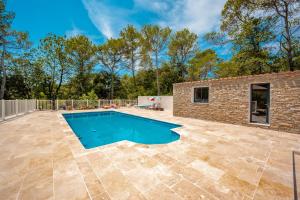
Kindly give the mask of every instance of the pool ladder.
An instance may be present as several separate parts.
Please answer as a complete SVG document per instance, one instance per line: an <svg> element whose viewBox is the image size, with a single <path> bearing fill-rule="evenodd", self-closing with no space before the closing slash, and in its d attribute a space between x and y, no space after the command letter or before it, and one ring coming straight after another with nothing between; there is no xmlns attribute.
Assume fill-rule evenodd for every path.
<svg viewBox="0 0 300 200"><path fill-rule="evenodd" d="M292 152L293 162L293 176L294 192L294 200L298 200L298 196L297 183L297 176L296 165L295 156L297 156L295 155L300 156L300 152L298 151L294 151ZM299 166L300 164L300 163L297 163Z"/></svg>

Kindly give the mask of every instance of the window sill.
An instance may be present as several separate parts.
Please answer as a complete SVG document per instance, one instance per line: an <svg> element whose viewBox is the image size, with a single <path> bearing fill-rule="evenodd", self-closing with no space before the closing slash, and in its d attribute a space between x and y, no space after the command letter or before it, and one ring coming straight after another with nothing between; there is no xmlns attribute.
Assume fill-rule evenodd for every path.
<svg viewBox="0 0 300 200"><path fill-rule="evenodd" d="M202 104L205 105L210 103L206 102L208 103L196 102L192 102L192 104Z"/></svg>
<svg viewBox="0 0 300 200"><path fill-rule="evenodd" d="M270 127L270 126L269 122L268 124L259 123L253 122L249 122L250 126L251 125L263 126Z"/></svg>

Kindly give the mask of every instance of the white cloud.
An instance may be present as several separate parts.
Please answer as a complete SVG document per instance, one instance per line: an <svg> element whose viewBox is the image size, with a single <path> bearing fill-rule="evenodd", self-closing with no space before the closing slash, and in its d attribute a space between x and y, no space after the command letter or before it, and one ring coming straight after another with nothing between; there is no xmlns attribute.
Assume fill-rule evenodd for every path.
<svg viewBox="0 0 300 200"><path fill-rule="evenodd" d="M88 12L89 17L97 29L107 38L109 38L116 37L118 33L121 29L124 26L128 23L127 20L127 16L129 16L131 11L126 9L115 7L106 4L102 1L92 0L82 0L83 3L85 7Z"/></svg>
<svg viewBox="0 0 300 200"><path fill-rule="evenodd" d="M213 2L210 0L205 1L193 0L187 0L183 14L183 21L185 22L180 25L185 27L185 23L191 30L196 32L199 33L204 33L212 30L217 28L219 26L220 16L223 7L225 2L225 0L214 0Z"/></svg>
<svg viewBox="0 0 300 200"><path fill-rule="evenodd" d="M88 34L87 32L79 28L73 24L72 27L72 29L71 30L67 30L65 33L66 37L69 38L74 37L80 35L84 35L89 38L89 39L95 43L98 43L96 42L99 38L100 40L100 36Z"/></svg>
<svg viewBox="0 0 300 200"><path fill-rule="evenodd" d="M99 31L108 38L116 37L121 29L128 24L141 25L137 23L137 17L145 11L152 12L156 17L154 22L151 18L149 21L164 26L168 26L175 30L178 30L183 28L187 28L200 35L210 31L218 29L219 25L220 17L221 12L226 0L167 0L134 0L134 5L132 9L116 7L108 4L101 0L82 0L85 7L92 22Z"/></svg>
<svg viewBox="0 0 300 200"><path fill-rule="evenodd" d="M73 37L79 35L85 34L85 32L77 27L73 25L72 29L71 30L67 30L65 33L66 37L68 38Z"/></svg>
<svg viewBox="0 0 300 200"><path fill-rule="evenodd" d="M135 0L137 7L141 7L147 9L156 13L161 19L157 22L164 26L169 26L176 30L187 28L194 32L198 34L202 34L215 29L219 27L220 16L221 12L226 0L214 0L213 2L210 0L168 0L163 2L156 0Z"/></svg>
<svg viewBox="0 0 300 200"><path fill-rule="evenodd" d="M136 9L142 9L149 10L155 12L163 12L169 9L171 4L166 1L162 2L161 0L134 0L134 4Z"/></svg>
<svg viewBox="0 0 300 200"><path fill-rule="evenodd" d="M105 5L102 4L102 3L95 0L83 0L83 3L88 12L89 17L94 25L95 25L95 27L107 37L109 38L113 36L113 33L109 24L111 20L110 19L109 15L107 15Z"/></svg>

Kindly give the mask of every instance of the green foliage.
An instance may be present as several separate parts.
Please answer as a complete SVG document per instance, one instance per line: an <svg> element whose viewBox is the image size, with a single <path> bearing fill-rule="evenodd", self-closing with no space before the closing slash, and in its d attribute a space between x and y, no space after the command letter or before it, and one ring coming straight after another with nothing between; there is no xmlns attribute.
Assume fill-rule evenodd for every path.
<svg viewBox="0 0 300 200"><path fill-rule="evenodd" d="M244 22L246 22L251 19L253 15L251 15L255 10L255 4L250 4L252 3L248 0L227 0L223 8L221 15L222 16L221 21L221 31L226 32L230 35L228 36L235 35L240 29Z"/></svg>
<svg viewBox="0 0 300 200"><path fill-rule="evenodd" d="M161 89L161 93L165 95L172 95L173 93L173 83L180 82L181 78L182 77L178 76L178 72L176 70L170 63L166 62L164 63L163 63L161 68L160 69L160 77Z"/></svg>
<svg viewBox="0 0 300 200"><path fill-rule="evenodd" d="M24 32L19 32L15 30L12 29L12 24L15 17L15 13L6 10L6 6L5 2L2 0L0 2L0 76L1 80L0 95L0 99L3 99L5 94L6 86L7 72L7 68L9 64L14 57L17 51L23 50L28 48L30 46L30 42L28 40L28 34Z"/></svg>
<svg viewBox="0 0 300 200"><path fill-rule="evenodd" d="M270 66L271 58L270 54L265 44L269 43L275 39L275 37L271 31L271 27L275 25L274 20L270 17L262 16L264 17L255 17L252 13L256 11L257 8L255 4L245 0L239 0L235 1L229 0L226 3L222 12L222 22L221 29L226 32L232 39L233 49L235 53L232 59L239 67L239 74L243 75L246 74L255 74L269 72L272 70Z"/></svg>
<svg viewBox="0 0 300 200"><path fill-rule="evenodd" d="M111 74L105 71L101 71L100 73L95 74L95 76L93 82L93 87L98 97L102 99L109 99L111 95L110 92L111 92L110 88L112 79L114 82L113 84L114 86L114 94L115 98L120 98L122 97L121 92L122 94L121 87L121 81L119 76L115 74L112 78Z"/></svg>
<svg viewBox="0 0 300 200"><path fill-rule="evenodd" d="M299 32L300 18L298 14L300 10L299 1L295 0L288 1L284 0L227 0L222 12L221 29L223 33L227 34L234 46L234 50L237 55L238 60L242 60L241 66L245 68L240 71L246 71L252 74L276 71L284 69L295 70L296 67L295 58L299 55L296 49L296 44L298 43L297 34L299 39ZM211 33L207 35L207 39L216 43L225 40L218 34ZM276 44L278 51L266 48L267 44ZM275 61L281 61L281 57L285 58L286 62L274 62L274 56L270 55L275 53ZM257 66L253 67L253 65L258 65L262 65L261 67ZM245 62L243 61L249 58L249 61ZM255 69L253 72L251 68Z"/></svg>
<svg viewBox="0 0 300 200"><path fill-rule="evenodd" d="M213 72L217 75L216 76L221 78L228 77L234 77L242 74L239 73L239 68L237 64L234 61L230 60L232 61L227 61L219 63L219 64L215 71Z"/></svg>
<svg viewBox="0 0 300 200"><path fill-rule="evenodd" d="M213 31L213 32L206 33L204 36L204 39L210 43L213 44L220 46L224 45L230 42L230 40L226 38L226 34L222 32L217 32Z"/></svg>
<svg viewBox="0 0 300 200"><path fill-rule="evenodd" d="M137 85L138 85L139 95L146 95L144 96L151 95L156 95L157 93L156 76L156 70L152 69L141 69L138 73L136 77Z"/></svg>
<svg viewBox="0 0 300 200"><path fill-rule="evenodd" d="M297 45L299 42L300 28L299 30L300 24L300 4L299 0L252 0L257 9L257 10L265 12L265 14L275 21L276 25L272 27L272 31L280 38L279 45L280 45L279 54L282 54L283 58L286 59L286 64L288 69L292 71L296 69L299 69L299 65L295 62L295 58L300 54L297 49Z"/></svg>
<svg viewBox="0 0 300 200"><path fill-rule="evenodd" d="M39 71L37 65L36 66L34 61L33 63L34 57L34 50L30 51L22 54L17 57L11 57L7 68L9 72L9 76L7 78L7 82L6 91L4 97L6 99L25 98L29 98L33 95L35 94L37 87L38 86L42 83L40 77ZM13 94L12 90L13 91L17 91L16 94Z"/></svg>
<svg viewBox="0 0 300 200"><path fill-rule="evenodd" d="M142 37L140 32L133 26L129 25L121 31L120 35L122 39L124 41L123 58L124 62L125 60L125 68L130 71L133 78L133 86L136 90L136 82L135 77L137 65L137 61L140 60L140 55L141 41Z"/></svg>
<svg viewBox="0 0 300 200"><path fill-rule="evenodd" d="M221 27L222 32L214 32L206 34L205 39L208 41L217 45L223 45L229 42L232 46L233 56L230 63L234 63L234 71L236 71L238 75L244 75L264 73L280 70L275 63L274 48L270 44L274 43L277 35L272 31L272 27L276 25L276 18L265 15L254 15L253 13L258 11L260 5L250 1L244 0L228 0L225 5L222 12ZM224 72L225 68L229 70L228 74L232 74L231 70L226 67L221 70ZM223 75L227 73L222 73Z"/></svg>
<svg viewBox="0 0 300 200"><path fill-rule="evenodd" d="M55 100L60 92L61 85L67 81L71 70L71 66L67 59L67 55L65 47L66 42L64 37L53 35L55 34L50 34L41 41L39 48L39 52L40 54L38 58L38 62L41 62L42 69L44 73L44 81L46 88L45 93L49 99Z"/></svg>
<svg viewBox="0 0 300 200"><path fill-rule="evenodd" d="M143 57L142 63L146 65L148 64L152 67L154 62L154 65L156 69L156 82L157 96L161 95L160 94L159 72L159 60L166 46L169 39L171 33L171 29L169 27L163 28L162 28L157 25L145 25L142 29L142 38L141 43L142 41L142 59Z"/></svg>
<svg viewBox="0 0 300 200"><path fill-rule="evenodd" d="M110 76L110 97L112 100L115 96L114 95L114 91L115 81L114 79L121 67L122 58L124 50L124 42L125 41L120 38L116 39L109 39L105 44L101 45L98 47L97 56L99 59L104 69Z"/></svg>
<svg viewBox="0 0 300 200"><path fill-rule="evenodd" d="M23 76L21 75L14 74L14 75L8 77L7 80L7 85L10 87L7 87L5 95L5 99L17 99L30 98L30 88L26 84Z"/></svg>
<svg viewBox="0 0 300 200"><path fill-rule="evenodd" d="M239 75L251 75L256 74L267 73L273 71L273 69L271 69L271 61L267 51L263 51L258 54L253 56L252 52L242 51L237 54L233 56L232 61L238 66L239 70Z"/></svg>
<svg viewBox="0 0 300 200"><path fill-rule="evenodd" d="M171 29L169 27L163 28L157 25L146 25L142 28L141 32L142 36L141 40L142 44L142 53L146 55L144 55L144 59L150 59L150 61L146 61L144 60L145 63L151 63L151 67L153 66L153 62L150 58L154 57L154 66L158 69L160 53L164 50L168 42L171 33Z"/></svg>
<svg viewBox="0 0 300 200"><path fill-rule="evenodd" d="M81 35L67 39L66 42L66 49L67 57L68 61L72 67L72 71L75 77L74 78L72 82L77 94L79 96L83 95L91 89L90 80L91 82L91 73L96 63L96 61L94 58L96 50L96 48L94 44L85 36Z"/></svg>
<svg viewBox="0 0 300 200"><path fill-rule="evenodd" d="M137 98L139 91L138 93L138 89L134 84L134 78L127 75L124 75L121 80L121 85L122 93L126 96L127 96L128 99L133 99Z"/></svg>
<svg viewBox="0 0 300 200"><path fill-rule="evenodd" d="M193 57L198 48L197 41L198 38L196 34L191 32L187 29L182 29L184 30L178 31L173 35L172 35L168 48L168 55L170 56L171 60L182 80L184 80L185 77L187 73L186 66L186 64L191 57Z"/></svg>
<svg viewBox="0 0 300 200"><path fill-rule="evenodd" d="M188 75L189 73L189 79L192 80L207 79L208 77L209 72L215 71L213 69L217 67L219 60L215 51L209 49L202 52L198 51L195 56L189 62Z"/></svg>
<svg viewBox="0 0 300 200"><path fill-rule="evenodd" d="M86 94L84 94L78 99L83 100L98 100L98 96L96 94L94 90L91 91Z"/></svg>

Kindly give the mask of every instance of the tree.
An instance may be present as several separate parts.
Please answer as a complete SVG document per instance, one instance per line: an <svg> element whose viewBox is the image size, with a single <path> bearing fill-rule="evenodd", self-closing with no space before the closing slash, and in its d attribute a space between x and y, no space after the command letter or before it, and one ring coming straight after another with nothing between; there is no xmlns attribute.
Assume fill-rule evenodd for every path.
<svg viewBox="0 0 300 200"><path fill-rule="evenodd" d="M270 28L273 23L270 23L269 19L264 19L255 18L257 19L252 19L242 24L242 29L241 33L237 34L235 38L235 42L233 48L238 52L234 56L235 62L239 64L240 68L240 71L249 71L250 74L259 74L273 71L271 52L272 49L264 45L274 40L274 36L270 30Z"/></svg>
<svg viewBox="0 0 300 200"><path fill-rule="evenodd" d="M173 35L171 37L170 43L168 47L168 54L171 58L171 62L174 63L181 78L181 80L184 80L185 76L186 76L187 72L186 64L189 60L195 53L198 48L197 41L198 38L196 34L191 32L187 29L182 29L184 30L178 31Z"/></svg>
<svg viewBox="0 0 300 200"><path fill-rule="evenodd" d="M262 47L266 44L271 44L274 46L275 39L279 41L279 46L280 52L276 55L274 65L270 66L270 62L265 62L263 63L269 65L268 68L272 67L270 71L276 71L279 69L284 69L283 67L279 67L277 61L280 61L280 65L286 65L288 69L292 71L296 69L295 61L297 56L297 52L296 47L299 42L300 18L298 14L300 10L300 2L296 0L232 0L228 0L226 3L222 12L222 22L221 29L227 31L230 37L231 36L243 31L242 26L247 24L248 27L252 22L252 27L257 27L252 29L252 34L256 32L256 36L252 38L252 44L260 40L260 46ZM267 52L266 51L262 53L262 57L259 53L258 60L262 61ZM282 62L280 58L276 58L283 55L286 59L286 64ZM274 52L274 50L269 50L269 54ZM251 60L255 61L254 57L252 56ZM264 71L259 71L255 73L261 73ZM256 63L251 63L258 65Z"/></svg>
<svg viewBox="0 0 300 200"><path fill-rule="evenodd" d="M164 62L166 63L162 63L162 67L160 69L160 75L161 91L162 95L172 95L173 91L173 83L179 82L178 81L178 74L176 70L169 62Z"/></svg>
<svg viewBox="0 0 300 200"><path fill-rule="evenodd" d="M71 65L73 66L75 74L75 77L73 81L74 86L76 90L76 96L78 97L83 95L90 91L89 85L91 80L90 81L91 76L90 75L96 63L95 55L96 47L92 43L86 36L80 35L67 39L66 42L66 50L67 56Z"/></svg>
<svg viewBox="0 0 300 200"><path fill-rule="evenodd" d="M14 30L13 31L11 26L15 16L16 15L12 12L6 11L6 7L5 2L2 0L0 2L0 46L1 50L0 53L1 55L0 60L1 70L0 72L1 78L0 99L3 99L4 97L6 85L7 71L7 65L9 61L13 56L16 50L27 48L31 45L28 41L28 37L27 33L23 32L19 32Z"/></svg>
<svg viewBox="0 0 300 200"><path fill-rule="evenodd" d="M272 26L276 28L274 28L274 33L279 31L280 35L280 49L284 52L287 62L289 70L294 71L296 68L295 62L297 55L298 57L296 47L299 42L300 36L299 38L300 26L300 18L299 14L300 10L300 4L299 0L253 0L255 4L260 4L263 11L269 11L268 15L277 21L277 26ZM278 26L280 28L278 31ZM300 70L300 66L299 67Z"/></svg>
<svg viewBox="0 0 300 200"><path fill-rule="evenodd" d="M40 54L39 59L42 64L43 70L45 74L45 78L44 82L47 89L45 92L49 99L51 99L53 103L53 109L55 109L55 100L56 100L61 87L64 81L66 81L71 70L71 67L66 56L66 51L65 44L66 42L64 37L57 36L53 34L49 34L48 36L41 40L40 44L39 49Z"/></svg>
<svg viewBox="0 0 300 200"><path fill-rule="evenodd" d="M100 71L99 73L95 74L94 73L93 84L93 88L98 97L104 99L109 99L110 97L111 78L111 74L106 71ZM121 88L121 81L119 76L115 75L114 76L113 78L114 82L114 94L115 98L116 96L119 97Z"/></svg>
<svg viewBox="0 0 300 200"><path fill-rule="evenodd" d="M111 78L110 74L105 71L101 71L101 72L94 75L93 82L93 88L98 97L103 99L107 99L109 98L110 88L110 76Z"/></svg>
<svg viewBox="0 0 300 200"><path fill-rule="evenodd" d="M171 33L171 29L167 27L166 28L162 28L156 25L145 25L142 29L142 39L143 49L142 53L144 54L143 59L150 59L151 66L153 66L153 64L152 60L154 60L156 72L156 78L157 96L161 95L160 94L159 73L159 57L160 59L162 53L165 48Z"/></svg>
<svg viewBox="0 0 300 200"><path fill-rule="evenodd" d="M97 56L99 59L103 67L103 69L109 73L111 79L110 82L110 99L114 99L114 92L115 76L119 73L117 72L121 69L122 57L124 49L124 42L123 40L119 38L120 39L110 39L104 44L99 46L98 49Z"/></svg>
<svg viewBox="0 0 300 200"><path fill-rule="evenodd" d="M257 9L257 5L245 0L228 0L225 5L222 11L221 28L222 33L210 33L206 35L206 39L220 45L228 43L232 44L233 56L234 63L238 66L240 75L253 74L258 74L273 71L273 65L271 53L272 49L268 46L266 44L273 42L275 37L270 28L274 25L274 20L268 16L252 15Z"/></svg>
<svg viewBox="0 0 300 200"><path fill-rule="evenodd" d="M6 91L4 97L4 99L17 99L28 98L28 97L30 94L30 88L26 84L24 79L26 78L20 74L11 74L11 75L7 77Z"/></svg>
<svg viewBox="0 0 300 200"><path fill-rule="evenodd" d="M121 96L123 96L128 99L136 99L141 93L141 88L144 86L140 84L137 84L137 78L133 79L133 77L128 75L129 74L125 74L120 78L121 85L120 89L122 94ZM139 73L139 70L136 75L136 77ZM135 80L135 84L134 82Z"/></svg>
<svg viewBox="0 0 300 200"><path fill-rule="evenodd" d="M11 76L11 79L17 78L17 80L22 80L22 85L18 86L17 82L21 83L19 82L21 81L17 81L14 83L11 81L15 86L15 87L20 89L24 88L24 91L19 94L23 93L21 94L23 95L19 95L18 98L27 98L27 99L35 97L34 94L35 90L41 85L42 81L42 74L39 66L35 59L36 59L36 49L31 49L30 51L22 53L22 54L17 57L12 58L10 63L9 64L9 68L10 74L7 76ZM7 91L12 85L8 82L7 87ZM5 97L7 96L6 94Z"/></svg>
<svg viewBox="0 0 300 200"><path fill-rule="evenodd" d="M91 91L86 94L84 94L80 97L78 98L81 100L98 100L98 96L96 94L94 90Z"/></svg>
<svg viewBox="0 0 300 200"><path fill-rule="evenodd" d="M139 85L139 95L150 96L156 95L157 93L157 84L156 69L152 68L148 68L150 69L141 69L138 73L136 77L137 85Z"/></svg>
<svg viewBox="0 0 300 200"><path fill-rule="evenodd" d="M136 81L135 76L137 65L137 61L138 61L140 57L141 39L141 34L136 30L134 26L130 25L129 24L126 28L121 31L120 35L124 42L124 46L123 57L125 61L125 67L131 72L133 79L133 85L135 88L136 90Z"/></svg>
<svg viewBox="0 0 300 200"><path fill-rule="evenodd" d="M212 73L217 66L219 62L219 58L217 56L216 52L210 49L209 49L202 52L198 51L195 56L189 62L189 66L188 70L189 74L189 78L194 81L194 80L205 79L209 78L209 74Z"/></svg>
<svg viewBox="0 0 300 200"><path fill-rule="evenodd" d="M36 57L36 53L37 53L36 49L32 49L29 51L27 51L15 57L9 59L7 71L8 71L7 76L6 91L3 99L17 99L15 98L21 99L40 98L40 95L43 91L43 83L45 76L41 66L41 62L37 62Z"/></svg>
<svg viewBox="0 0 300 200"><path fill-rule="evenodd" d="M221 78L228 77L234 77L240 75L241 75L239 71L239 66L232 60L228 60L230 61L224 61L219 63L218 66L214 72L216 76Z"/></svg>

